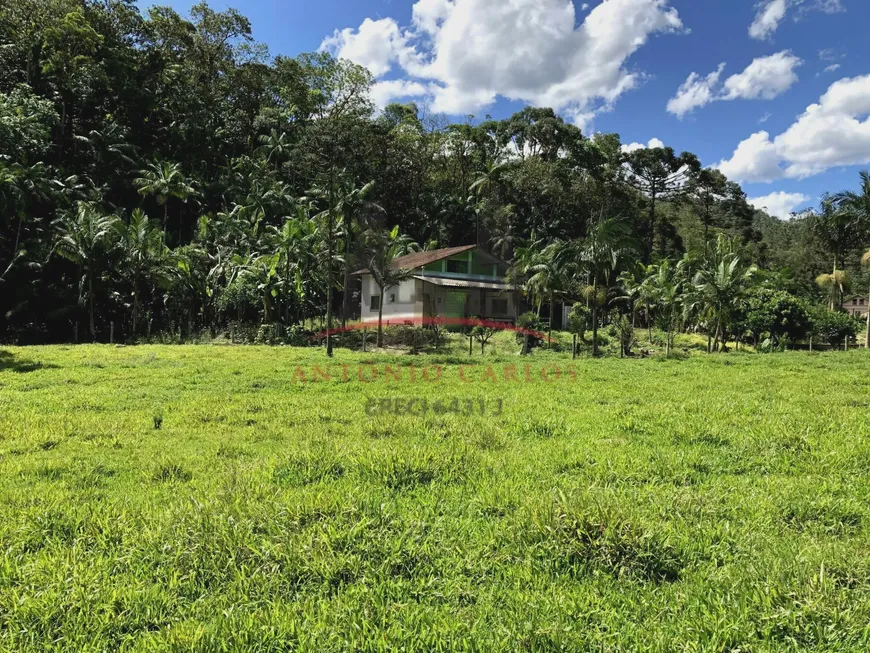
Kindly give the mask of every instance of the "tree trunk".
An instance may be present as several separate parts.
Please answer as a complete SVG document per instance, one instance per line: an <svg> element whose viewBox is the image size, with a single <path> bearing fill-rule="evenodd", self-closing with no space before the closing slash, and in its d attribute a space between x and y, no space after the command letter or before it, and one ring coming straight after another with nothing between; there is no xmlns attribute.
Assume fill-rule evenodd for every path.
<svg viewBox="0 0 870 653"><path fill-rule="evenodd" d="M870 308L868 308L866 333L865 348L870 349ZM868 294L868 301L870 301L870 294Z"/></svg>
<svg viewBox="0 0 870 653"><path fill-rule="evenodd" d="M593 356L598 358L599 354L599 346L597 337L598 329L598 312L597 301L594 301L592 305L592 316L593 338Z"/></svg>
<svg viewBox="0 0 870 653"><path fill-rule="evenodd" d="M328 358L333 356L332 330L333 324L333 309L332 305L333 291L333 268L332 264L334 244L333 240L332 189L331 183L330 192L330 207L327 227L328 231L327 236L327 319L326 346L326 351ZM380 302L383 303L383 294Z"/></svg>
<svg viewBox="0 0 870 653"><path fill-rule="evenodd" d="M95 329L94 306L93 284L92 281L92 274L89 273L88 279L89 287L89 326L92 340L96 342Z"/></svg>
<svg viewBox="0 0 870 653"><path fill-rule="evenodd" d="M646 301L646 318L648 333L648 339L651 345L652 341L652 332L651 313L651 309L650 302Z"/></svg>
<svg viewBox="0 0 870 653"><path fill-rule="evenodd" d="M552 339L551 335L552 333L553 317L555 308L554 295L551 290L550 297L550 309L548 325L548 349L552 348Z"/></svg>
<svg viewBox="0 0 870 653"><path fill-rule="evenodd" d="M577 347L577 334L575 333L572 337L572 359L576 359Z"/></svg>
<svg viewBox="0 0 870 653"><path fill-rule="evenodd" d="M669 329L666 333L666 358L669 358L670 354L671 342L671 332Z"/></svg>
<svg viewBox="0 0 870 653"><path fill-rule="evenodd" d="M382 318L384 295L384 288L381 288L381 296L379 304L378 313L378 325L376 345L380 349L383 345Z"/></svg>
<svg viewBox="0 0 870 653"><path fill-rule="evenodd" d="M132 321L132 334L135 340L137 327L138 311L139 299L138 284L134 281L134 299Z"/></svg>

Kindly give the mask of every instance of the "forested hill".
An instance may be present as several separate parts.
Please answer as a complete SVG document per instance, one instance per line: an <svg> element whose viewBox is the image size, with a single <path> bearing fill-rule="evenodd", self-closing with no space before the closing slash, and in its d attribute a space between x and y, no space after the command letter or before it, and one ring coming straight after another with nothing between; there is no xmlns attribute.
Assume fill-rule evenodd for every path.
<svg viewBox="0 0 870 653"><path fill-rule="evenodd" d="M293 323L325 312L327 289L333 286L338 314L347 271L357 266L367 231L394 227L421 247L479 243L508 260L531 244L583 240L590 222L605 216L626 222L634 238L638 259L645 263L678 257L724 233L747 259L777 274L793 293L816 295L815 276L831 270L832 253L806 219L783 223L750 208L740 187L701 165L694 155L665 148L626 151L615 133L588 137L546 108L528 108L506 120L472 119L456 125L412 105L392 105L379 112L370 101L371 76L365 69L322 53L272 58L253 38L249 21L235 10L216 12L201 3L186 18L163 6L141 13L133 2L112 0L10 0L0 8L0 339L24 342L106 339L112 322L119 340L156 332L215 328L229 321ZM845 263L856 268L856 252L841 246Z"/></svg>

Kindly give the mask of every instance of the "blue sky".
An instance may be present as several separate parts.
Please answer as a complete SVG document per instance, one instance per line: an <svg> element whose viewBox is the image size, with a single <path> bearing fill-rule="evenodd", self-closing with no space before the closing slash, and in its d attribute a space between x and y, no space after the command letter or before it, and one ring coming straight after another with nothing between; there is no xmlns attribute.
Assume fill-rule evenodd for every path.
<svg viewBox="0 0 870 653"><path fill-rule="evenodd" d="M655 138L676 149L694 151L705 165L719 165L729 177L741 181L748 195L784 218L792 210L817 204L822 192L856 187L858 170L870 163L870 48L865 30L870 21L870 2L859 0L580 0L428 0L249 0L210 3L217 10L233 5L251 20L255 39L268 45L272 54L294 55L323 47L369 67L376 76L379 102L412 100L453 116L505 117L527 104L551 106L589 132L619 132L624 144L647 144ZM171 0L168 4L185 14L193 3L189 0Z"/></svg>

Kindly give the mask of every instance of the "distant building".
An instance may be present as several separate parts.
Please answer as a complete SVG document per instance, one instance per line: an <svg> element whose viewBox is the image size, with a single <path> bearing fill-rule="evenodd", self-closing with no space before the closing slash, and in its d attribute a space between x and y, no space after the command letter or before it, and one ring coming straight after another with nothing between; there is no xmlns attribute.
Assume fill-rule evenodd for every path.
<svg viewBox="0 0 870 653"><path fill-rule="evenodd" d="M862 295L855 295L843 301L842 308L848 313L856 317L866 318L868 313L870 310L870 304L867 297Z"/></svg>
<svg viewBox="0 0 870 653"><path fill-rule="evenodd" d="M386 290L384 297L368 269L353 273L361 277L362 284L360 317L363 322L377 322L379 307L383 303L383 324L419 323L423 318L446 318L451 319L477 317L498 322L515 323L520 305L520 292L507 283L508 264L472 245L415 253L394 259L392 267L412 272L412 277L397 286Z"/></svg>

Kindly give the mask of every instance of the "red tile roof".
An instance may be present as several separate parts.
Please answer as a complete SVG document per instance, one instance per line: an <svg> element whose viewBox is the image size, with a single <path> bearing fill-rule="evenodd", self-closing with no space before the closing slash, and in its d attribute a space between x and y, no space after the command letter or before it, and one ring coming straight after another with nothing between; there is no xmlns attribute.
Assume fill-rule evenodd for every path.
<svg viewBox="0 0 870 653"><path fill-rule="evenodd" d="M476 249L477 245L462 246L414 253L394 259L391 266L394 269L412 270L436 262ZM369 274L369 270L367 268L351 273L355 275Z"/></svg>

